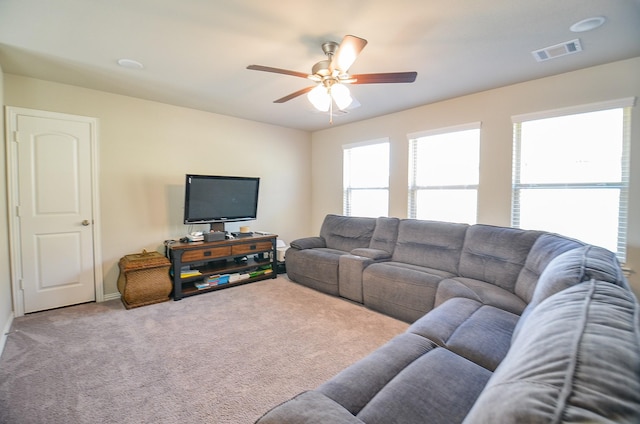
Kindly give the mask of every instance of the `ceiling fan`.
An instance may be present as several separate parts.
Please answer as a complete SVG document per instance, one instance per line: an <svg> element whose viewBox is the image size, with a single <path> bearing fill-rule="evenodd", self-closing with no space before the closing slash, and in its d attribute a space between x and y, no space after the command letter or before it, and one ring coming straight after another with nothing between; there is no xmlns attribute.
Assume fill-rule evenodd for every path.
<svg viewBox="0 0 640 424"><path fill-rule="evenodd" d="M249 65L246 69L289 75L304 78L316 82L315 86L306 87L274 101L274 103L283 103L306 93L309 100L317 110L330 113L330 123L332 123L334 101L340 110L347 108L353 101L348 88L345 84L410 83L415 81L418 72L375 73L351 75L347 72L367 43L367 40L351 35L346 35L340 44L332 41L323 43L322 49L328 59L317 62L312 68L311 74L259 65Z"/></svg>

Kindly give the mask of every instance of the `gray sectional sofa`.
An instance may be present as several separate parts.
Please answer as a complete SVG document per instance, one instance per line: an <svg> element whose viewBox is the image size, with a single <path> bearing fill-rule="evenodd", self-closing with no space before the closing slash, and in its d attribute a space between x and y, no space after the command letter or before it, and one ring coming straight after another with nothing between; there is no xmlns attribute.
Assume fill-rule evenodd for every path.
<svg viewBox="0 0 640 424"><path fill-rule="evenodd" d="M624 276L613 252L554 234L500 227L390 218L361 218L327 215L318 237L295 240L286 254L289 279L335 296L340 296L410 323L408 330L315 389L304 392L267 412L257 423L263 424L324 423L510 423L611 422L640 423L640 307Z"/></svg>

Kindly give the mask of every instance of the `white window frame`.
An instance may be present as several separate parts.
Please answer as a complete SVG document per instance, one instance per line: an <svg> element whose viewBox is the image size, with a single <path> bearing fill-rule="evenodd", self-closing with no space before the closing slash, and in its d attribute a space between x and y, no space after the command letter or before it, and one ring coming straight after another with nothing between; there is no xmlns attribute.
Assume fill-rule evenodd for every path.
<svg viewBox="0 0 640 424"><path fill-rule="evenodd" d="M411 133L407 135L409 143L409 173L408 196L408 217L414 219L418 216L417 203L418 193L423 190L475 190L477 194L479 187L479 178L480 158L478 161L478 183L474 184L458 185L437 185L418 186L416 182L417 171L419 164L416 163L416 151L419 139L427 137L458 132L472 130L478 130L479 134L478 145L478 158L480 157L481 132L482 123L478 121L469 123L429 130ZM468 223L473 224L477 222L477 217L478 209L476 200L475 218L474 221Z"/></svg>
<svg viewBox="0 0 640 424"><path fill-rule="evenodd" d="M343 150L343 215L347 216L351 216L353 203L353 193L360 190L378 190L386 192L387 202L387 210L385 214L380 216L388 216L389 204L389 189L390 167L390 150L391 148L388 136L383 138L376 139L355 143L347 144L342 146ZM382 186L354 186L351 181L350 174L350 169L347 157L348 153L359 148L373 146L373 145L386 144L388 149L389 154L387 160L387 174L386 185Z"/></svg>
<svg viewBox="0 0 640 424"><path fill-rule="evenodd" d="M630 159L630 141L631 109L635 103L635 97L626 98L565 108L512 116L513 130L513 167L511 221L513 227L520 228L520 209L519 194L521 189L555 189L559 188L590 189L620 189L618 212L618 221L617 248L616 255L623 264L626 258L629 173ZM623 109L622 170L621 181L611 182L612 181L593 183L566 183L526 184L520 183L521 127L523 122L609 110L612 109Z"/></svg>

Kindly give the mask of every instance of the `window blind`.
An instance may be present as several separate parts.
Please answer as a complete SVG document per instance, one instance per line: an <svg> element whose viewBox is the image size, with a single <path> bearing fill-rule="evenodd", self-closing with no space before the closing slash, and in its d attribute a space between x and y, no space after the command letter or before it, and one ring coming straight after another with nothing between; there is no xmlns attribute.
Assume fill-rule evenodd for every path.
<svg viewBox="0 0 640 424"><path fill-rule="evenodd" d="M634 98L620 100L513 117L513 167L511 223L513 227L552 231L605 247L615 252L622 263L626 256L626 247L631 107L635 102Z"/></svg>
<svg viewBox="0 0 640 424"><path fill-rule="evenodd" d="M389 203L389 151L390 145L388 139L384 138L368 142L351 144L343 146L343 214L349 216L368 216L375 217L388 215Z"/></svg>
<svg viewBox="0 0 640 424"><path fill-rule="evenodd" d="M480 121L462 125L409 134L409 179L407 211L410 218L429 219L458 222L476 223L477 217L477 195L479 180Z"/></svg>

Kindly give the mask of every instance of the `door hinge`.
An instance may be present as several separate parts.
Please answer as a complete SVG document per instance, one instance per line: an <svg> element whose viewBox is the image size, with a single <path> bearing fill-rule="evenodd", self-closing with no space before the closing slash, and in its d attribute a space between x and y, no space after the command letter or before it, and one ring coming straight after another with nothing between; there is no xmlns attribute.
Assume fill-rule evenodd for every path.
<svg viewBox="0 0 640 424"><path fill-rule="evenodd" d="M19 278L19 286L20 290L23 290L24 292L24 286L23 281L25 281L21 278L20 280Z"/></svg>

